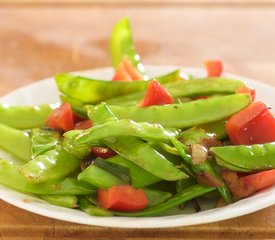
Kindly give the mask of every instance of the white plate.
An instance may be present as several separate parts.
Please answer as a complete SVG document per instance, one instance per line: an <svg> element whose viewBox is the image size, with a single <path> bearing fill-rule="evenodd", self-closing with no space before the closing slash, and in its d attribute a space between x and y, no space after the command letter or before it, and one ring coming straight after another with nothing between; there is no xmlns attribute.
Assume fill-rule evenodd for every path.
<svg viewBox="0 0 275 240"><path fill-rule="evenodd" d="M275 186L260 192L248 198L239 201L228 206L216 209L212 209L197 213L174 215L159 217L133 218L123 217L95 217L89 216L79 210L69 209L54 206L34 197L13 191L0 185L0 198L5 201L13 205L31 212L52 218L76 223L101 226L125 228L158 228L183 226L207 223L228 219L254 212L264 208L275 204ZM57 89L52 78L49 78L19 89L1 98L0 102L12 104L38 104L59 101ZM228 74L225 76L240 79L253 86L257 89L257 98L266 101L271 106L275 107L275 88L257 81L241 77L234 75ZM104 78L108 79L113 73L111 68L104 68L81 72L80 74L97 78ZM172 66L147 66L149 76L154 76L171 71L177 68ZM191 68L181 68L185 72L200 77L205 76L205 72L203 69ZM9 157L2 152L1 156Z"/></svg>

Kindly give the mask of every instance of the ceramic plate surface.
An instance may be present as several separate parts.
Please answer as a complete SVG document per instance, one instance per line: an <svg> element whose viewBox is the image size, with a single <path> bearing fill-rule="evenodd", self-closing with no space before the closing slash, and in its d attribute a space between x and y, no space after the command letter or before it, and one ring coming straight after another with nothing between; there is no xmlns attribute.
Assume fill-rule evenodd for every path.
<svg viewBox="0 0 275 240"><path fill-rule="evenodd" d="M225 207L214 209L208 209L212 202L201 202L204 211L197 213L191 213L188 209L184 212L174 212L173 215L158 217L135 218L121 217L92 217L78 210L59 207L49 204L44 201L32 196L23 194L6 188L0 185L0 198L5 201L13 205L31 212L48 217L71 222L90 225L125 228L160 228L182 226L201 224L224 220L251 213L275 204L275 186L267 189L247 198ZM53 78L49 78L16 90L1 98L0 102L15 105L28 105L59 102L58 92L54 82ZM275 87L270 86L254 80L230 74L224 76L239 79L256 88L257 92L257 99L265 101L272 107L275 108ZM113 73L112 68L103 68L89 71L77 72L79 74L99 79L110 79ZM173 66L147 66L148 74L151 77L165 73L178 68ZM205 72L203 69L191 68L182 68L183 72L199 77L205 76ZM10 159L10 156L0 151L0 156Z"/></svg>

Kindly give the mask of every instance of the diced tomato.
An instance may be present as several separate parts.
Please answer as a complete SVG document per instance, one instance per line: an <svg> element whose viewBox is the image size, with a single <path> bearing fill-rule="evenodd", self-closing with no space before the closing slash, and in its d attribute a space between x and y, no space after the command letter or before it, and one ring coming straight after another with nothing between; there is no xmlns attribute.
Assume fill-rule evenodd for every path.
<svg viewBox="0 0 275 240"><path fill-rule="evenodd" d="M158 105L171 104L173 103L173 99L166 89L161 86L157 80L152 80L148 85L147 90L143 99L140 103L139 106L142 107L146 107L154 105Z"/></svg>
<svg viewBox="0 0 275 240"><path fill-rule="evenodd" d="M204 63L208 74L208 77L217 77L221 76L223 70L223 66L222 61L218 60L209 60Z"/></svg>
<svg viewBox="0 0 275 240"><path fill-rule="evenodd" d="M97 157L99 157L105 159L112 157L116 155L116 152L109 148L99 147L92 147L91 152Z"/></svg>
<svg viewBox="0 0 275 240"><path fill-rule="evenodd" d="M78 122L74 125L74 129L77 130L82 130L87 129L92 127L92 124L91 120L85 120Z"/></svg>
<svg viewBox="0 0 275 240"><path fill-rule="evenodd" d="M234 196L238 198L243 198L247 197L256 192L271 186L275 184L275 169L271 169L273 170L262 171L264 172L253 173L248 175L242 175L241 177L237 176L240 174L235 172L226 170L222 171L222 175L227 185Z"/></svg>
<svg viewBox="0 0 275 240"><path fill-rule="evenodd" d="M249 86L245 85L241 87L236 90L236 93L249 93L251 97L252 103L255 99L256 93L255 89Z"/></svg>
<svg viewBox="0 0 275 240"><path fill-rule="evenodd" d="M136 211L144 209L148 204L148 200L144 191L144 190L140 189L136 189L130 185L122 185L120 186L114 186L108 189L99 189L97 193L97 198L98 202L103 208L110 209L118 211Z"/></svg>
<svg viewBox="0 0 275 240"><path fill-rule="evenodd" d="M69 103L62 103L60 107L56 109L51 113L46 121L46 126L48 126L50 128L61 130L66 132L67 131L72 130L74 127L74 118L73 114L72 109Z"/></svg>
<svg viewBox="0 0 275 240"><path fill-rule="evenodd" d="M113 75L112 81L132 81L132 77L130 75L124 67L123 64L120 64L117 68L117 69L114 76Z"/></svg>
<svg viewBox="0 0 275 240"><path fill-rule="evenodd" d="M112 81L130 81L139 80L143 80L143 77L133 65L127 56L122 59L122 61L118 66L116 70L115 74L112 79Z"/></svg>
<svg viewBox="0 0 275 240"><path fill-rule="evenodd" d="M254 192L258 191L273 185L275 184L275 169L273 169L271 170L264 171L257 173L251 174L240 178L243 183L244 187L248 189L252 189L253 187Z"/></svg>
<svg viewBox="0 0 275 240"><path fill-rule="evenodd" d="M238 198L244 198L249 196L256 192L271 186L275 184L275 169L271 169L273 170L261 171L263 172L254 173L244 176L238 177L238 173L231 171L226 170L222 172L222 175L225 181L233 195Z"/></svg>
<svg viewBox="0 0 275 240"><path fill-rule="evenodd" d="M245 144L244 145L258 144L270 142L275 141L275 120L267 105L262 102L255 102L250 105L238 113L234 115L227 121L226 126L226 130L232 143L235 145Z"/></svg>

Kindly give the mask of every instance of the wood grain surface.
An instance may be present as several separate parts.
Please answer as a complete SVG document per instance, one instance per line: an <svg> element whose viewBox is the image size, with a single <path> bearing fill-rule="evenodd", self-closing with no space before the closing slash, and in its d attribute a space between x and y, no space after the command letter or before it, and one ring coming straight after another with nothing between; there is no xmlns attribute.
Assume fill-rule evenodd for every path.
<svg viewBox="0 0 275 240"><path fill-rule="evenodd" d="M131 19L137 48L144 64L191 66L202 67L203 60L216 58L223 59L226 71L257 79L275 86L275 7L252 7L248 4L240 8L232 7L213 6L209 7L203 6L190 7L183 5L159 6L158 4L125 6L105 5L88 6L78 5L70 6L62 5L24 6L15 4L5 5L0 5L0 96L20 87L50 76L62 71L70 71L109 66L108 41L113 24L123 16L128 15ZM146 238L173 239L183 238L190 239L275 239L275 206L241 217L216 223L181 228L153 229L142 230L95 227L75 224L51 219L27 212L0 201L0 239L7 239L12 238L19 239L25 237L32 239L70 238L109 239L113 238L122 239L137 239Z"/></svg>

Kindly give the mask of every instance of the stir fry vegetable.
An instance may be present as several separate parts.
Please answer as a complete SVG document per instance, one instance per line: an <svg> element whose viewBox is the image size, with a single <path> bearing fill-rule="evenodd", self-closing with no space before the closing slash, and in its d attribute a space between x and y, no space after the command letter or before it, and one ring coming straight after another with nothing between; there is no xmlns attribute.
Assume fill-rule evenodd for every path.
<svg viewBox="0 0 275 240"><path fill-rule="evenodd" d="M114 74L109 81L89 78L66 73L56 74L55 81L60 93L61 103L51 103L38 106L11 106L4 104L0 105L0 148L11 155L16 161L0 159L0 184L23 193L33 194L51 204L69 208L76 208L90 215L97 216L126 216L135 217L160 216L182 211L190 201L198 212L201 208L198 199L213 199L217 202L221 197L227 205L275 184L275 119L266 103L255 101L255 90L238 80L222 77L223 66L221 60L209 60L205 62L205 78L182 78L181 69L156 77L147 77L134 46L133 38L128 18L123 18L113 29L110 42L110 54L114 69Z"/></svg>

